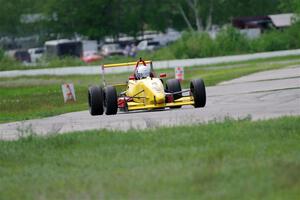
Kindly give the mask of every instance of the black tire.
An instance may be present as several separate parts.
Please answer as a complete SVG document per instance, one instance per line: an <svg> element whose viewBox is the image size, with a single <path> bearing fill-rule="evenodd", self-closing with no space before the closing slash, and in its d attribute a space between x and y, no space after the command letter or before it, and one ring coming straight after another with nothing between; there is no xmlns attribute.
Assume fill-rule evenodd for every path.
<svg viewBox="0 0 300 200"><path fill-rule="evenodd" d="M117 113L118 109L118 101L117 92L115 88L116 87L110 86L106 86L104 90L104 105L106 109L105 111L106 115L115 115Z"/></svg>
<svg viewBox="0 0 300 200"><path fill-rule="evenodd" d="M91 86L93 87L89 87L88 92L88 98L89 110L90 114L94 116L97 115L102 115L104 111L103 106L103 93L102 88L95 86Z"/></svg>
<svg viewBox="0 0 300 200"><path fill-rule="evenodd" d="M201 79L195 79L197 80L192 80L190 84L191 93L192 93L194 100L194 107L196 108L200 107L204 107L206 103L206 93L204 81Z"/></svg>
<svg viewBox="0 0 300 200"><path fill-rule="evenodd" d="M166 91L171 93L173 92L177 92L181 91L181 85L179 80L177 79L170 79L166 81ZM180 94L174 94L173 96L174 100L176 100L182 97L182 93L178 93ZM173 109L176 108L180 108L183 106L174 106L169 108Z"/></svg>
<svg viewBox="0 0 300 200"><path fill-rule="evenodd" d="M171 93L173 92L177 92L181 91L181 87L180 82L178 79L170 79L166 81L166 91ZM182 97L182 95L180 92L179 94L175 94L173 95L174 99L175 100L176 100Z"/></svg>

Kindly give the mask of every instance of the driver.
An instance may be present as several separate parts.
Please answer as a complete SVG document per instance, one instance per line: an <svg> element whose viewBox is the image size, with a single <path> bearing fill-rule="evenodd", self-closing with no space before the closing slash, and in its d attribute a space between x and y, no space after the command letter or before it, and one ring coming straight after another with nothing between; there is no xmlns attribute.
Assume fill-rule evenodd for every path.
<svg viewBox="0 0 300 200"><path fill-rule="evenodd" d="M150 67L145 65L142 63L140 63L137 67L135 73L136 79L141 79L146 78L150 76Z"/></svg>

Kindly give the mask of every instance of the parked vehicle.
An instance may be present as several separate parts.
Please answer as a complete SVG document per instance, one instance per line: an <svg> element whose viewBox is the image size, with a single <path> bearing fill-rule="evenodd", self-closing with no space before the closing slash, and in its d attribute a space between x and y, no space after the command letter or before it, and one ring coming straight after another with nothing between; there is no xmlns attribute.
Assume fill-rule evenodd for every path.
<svg viewBox="0 0 300 200"><path fill-rule="evenodd" d="M144 50L152 51L157 49L161 47L160 43L158 41L145 40L141 41L137 46L137 50L139 51Z"/></svg>
<svg viewBox="0 0 300 200"><path fill-rule="evenodd" d="M83 52L92 51L98 51L98 42L95 40L81 40L83 48Z"/></svg>
<svg viewBox="0 0 300 200"><path fill-rule="evenodd" d="M72 56L77 57L81 57L83 52L82 49L82 43L81 41L77 41L65 39L61 39L63 40L57 40L49 41L45 42L46 55L51 57L55 56L59 57Z"/></svg>
<svg viewBox="0 0 300 200"><path fill-rule="evenodd" d="M28 53L30 54L31 62L35 63L40 60L43 55L45 51L45 49L41 47L42 48L34 48L28 49Z"/></svg>
<svg viewBox="0 0 300 200"><path fill-rule="evenodd" d="M170 28L168 28L165 33L160 32L148 31L143 32L143 35L139 36L137 39L140 41L146 40L150 41L154 41L159 42L160 46L164 46L169 44L177 40L181 37L182 33Z"/></svg>
<svg viewBox="0 0 300 200"><path fill-rule="evenodd" d="M21 50L13 50L6 52L6 55L18 61L26 63L30 63L31 62L31 58L29 53L28 51L24 49L19 49Z"/></svg>
<svg viewBox="0 0 300 200"><path fill-rule="evenodd" d="M83 58L82 56L81 60L87 63L95 62L101 60L103 57L100 55L99 55L97 51L85 51L83 54Z"/></svg>
<svg viewBox="0 0 300 200"><path fill-rule="evenodd" d="M116 43L111 43L113 44L104 44L101 48L101 55L106 56L104 57L108 56L121 55L123 56L124 54L123 50L120 46L120 45Z"/></svg>

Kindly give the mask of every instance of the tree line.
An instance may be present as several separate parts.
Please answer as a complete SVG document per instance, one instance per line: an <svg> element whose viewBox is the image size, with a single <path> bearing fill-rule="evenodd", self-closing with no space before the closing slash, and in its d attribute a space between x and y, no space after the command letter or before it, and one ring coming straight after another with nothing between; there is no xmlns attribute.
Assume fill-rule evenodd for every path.
<svg viewBox="0 0 300 200"><path fill-rule="evenodd" d="M300 11L300 0L88 0L84 1L78 0L0 0L0 37L7 36L13 37L26 36L36 34L42 37L64 37L73 36L76 34L87 36L91 39L99 39L108 36L118 37L122 33L134 36L141 33L146 30L152 30L163 31L167 28L171 27L178 30L203 31L211 29L213 24L222 25L230 22L234 17L243 16L257 16L287 12L291 12Z"/></svg>

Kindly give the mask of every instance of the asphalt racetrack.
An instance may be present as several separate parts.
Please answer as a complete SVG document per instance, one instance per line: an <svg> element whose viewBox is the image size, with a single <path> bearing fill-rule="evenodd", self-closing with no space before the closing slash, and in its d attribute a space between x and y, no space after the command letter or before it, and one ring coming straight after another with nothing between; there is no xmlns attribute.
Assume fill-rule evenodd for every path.
<svg viewBox="0 0 300 200"><path fill-rule="evenodd" d="M167 109L160 111L143 111L127 113L119 113L113 116L90 116L89 111L74 112L48 118L9 123L5 124L0 124L0 139L5 140L12 140L33 132L39 135L64 133L68 132L89 130L94 129L102 129L121 130L153 128L163 126L174 126L201 123L212 121L220 121L227 117L234 118L242 118L251 117L253 120L273 118L283 116L300 115L300 66L294 66L289 68L258 73L247 76L223 83L217 86L211 87L207 87L207 103L205 108L196 109L191 106L182 107L181 109Z"/></svg>

